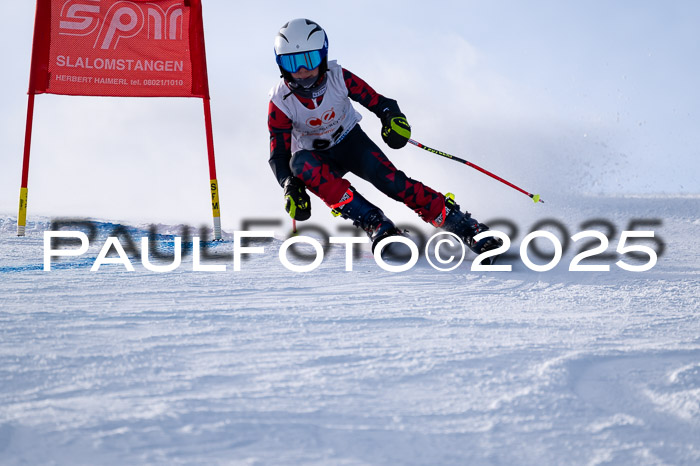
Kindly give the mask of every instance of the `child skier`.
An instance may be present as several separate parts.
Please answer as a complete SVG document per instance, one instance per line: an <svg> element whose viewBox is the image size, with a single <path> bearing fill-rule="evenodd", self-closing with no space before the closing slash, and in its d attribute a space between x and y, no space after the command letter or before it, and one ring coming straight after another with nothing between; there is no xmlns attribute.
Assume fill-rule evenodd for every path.
<svg viewBox="0 0 700 466"><path fill-rule="evenodd" d="M359 126L361 116L353 107L350 99L358 102L382 120L382 140L393 149L403 148L410 138L411 128L396 101L380 95L361 79L333 61L327 61L328 41L325 31L316 23L307 19L295 19L282 26L276 37L274 48L282 79L270 92L268 123L270 134L270 165L284 191L287 212L294 219L302 221L310 217L311 209L306 187L327 204L336 214L350 220L365 231L375 246L383 237L402 234L382 211L363 197L343 176L349 171L370 182L387 196L410 207L426 222L456 234L477 254L500 246L501 241L493 236L474 243L472 237L489 228L471 217L469 213L460 211L454 200L407 176L396 168Z"/></svg>

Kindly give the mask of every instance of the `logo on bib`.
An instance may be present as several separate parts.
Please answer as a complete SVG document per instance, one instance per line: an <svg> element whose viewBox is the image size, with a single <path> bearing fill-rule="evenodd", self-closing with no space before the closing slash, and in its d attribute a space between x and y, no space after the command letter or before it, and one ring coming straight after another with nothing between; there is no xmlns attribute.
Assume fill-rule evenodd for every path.
<svg viewBox="0 0 700 466"><path fill-rule="evenodd" d="M318 127L324 124L326 124L334 120L336 116L334 109L335 108L331 108L331 109L323 114L321 118L313 117L309 118L306 122L307 125L313 127Z"/></svg>

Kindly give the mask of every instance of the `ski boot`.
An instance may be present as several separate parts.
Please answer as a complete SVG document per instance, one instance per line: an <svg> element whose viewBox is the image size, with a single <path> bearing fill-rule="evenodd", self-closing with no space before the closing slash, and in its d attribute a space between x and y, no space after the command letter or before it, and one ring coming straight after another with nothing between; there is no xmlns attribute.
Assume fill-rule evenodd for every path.
<svg viewBox="0 0 700 466"><path fill-rule="evenodd" d="M455 203L453 194L448 192L445 198L445 214L444 221L441 226L447 231L455 234L462 239L469 248L474 252L478 254L501 247L503 243L501 239L494 237L487 237L475 242L473 237L482 232L489 230L489 227L471 217L470 213L460 211L459 205Z"/></svg>
<svg viewBox="0 0 700 466"><path fill-rule="evenodd" d="M372 253L380 241L389 236L398 235L403 236L403 234L394 224L390 219L385 216L382 210L372 204L368 201L351 187L344 194L339 203L332 205L332 212L334 216L341 216L344 218L352 220L354 225L364 230L372 242Z"/></svg>

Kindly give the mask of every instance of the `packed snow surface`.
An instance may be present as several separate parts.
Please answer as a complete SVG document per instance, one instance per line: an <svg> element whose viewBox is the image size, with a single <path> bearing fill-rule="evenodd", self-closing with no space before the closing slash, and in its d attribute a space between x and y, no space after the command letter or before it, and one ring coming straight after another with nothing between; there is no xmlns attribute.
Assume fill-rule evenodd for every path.
<svg viewBox="0 0 700 466"><path fill-rule="evenodd" d="M661 225L651 228L666 247L653 269L638 273L621 270L613 260L586 262L610 264L610 272L571 272L567 269L579 245L569 247L559 265L549 272L533 272L514 258L512 272L471 272L469 260L453 272L438 272L422 261L405 273L382 271L366 251L347 273L343 248L334 247L317 270L307 273L290 272L278 262L279 238L267 243L265 254L252 255L237 273L228 259L226 272L194 272L190 254L176 271L160 274L146 270L136 256L134 273L114 263L89 271L113 224L99 223L99 236L85 256L55 259L51 271L43 271L43 234L52 219L31 222L27 238L15 238L15 218L0 216L0 463L5 464L477 464L700 464L700 323L698 318L700 202L699 196L577 198L556 211L573 236L585 220L603 217L619 226L607 252L614 252L620 233L632 218L661 219ZM212 246L213 254L229 255L234 245L229 241ZM159 237L159 248L172 248L172 238Z"/></svg>

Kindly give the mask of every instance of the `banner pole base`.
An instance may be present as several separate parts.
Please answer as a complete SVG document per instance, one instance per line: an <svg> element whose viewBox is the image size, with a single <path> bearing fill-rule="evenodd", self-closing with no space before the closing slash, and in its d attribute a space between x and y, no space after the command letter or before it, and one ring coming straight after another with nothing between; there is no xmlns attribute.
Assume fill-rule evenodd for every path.
<svg viewBox="0 0 700 466"><path fill-rule="evenodd" d="M19 209L18 213L17 226L17 237L25 236L26 232L27 203L28 195L28 190L25 186L20 189Z"/></svg>
<svg viewBox="0 0 700 466"><path fill-rule="evenodd" d="M220 217L213 217L214 231L214 241L220 241L222 240L222 236L221 221Z"/></svg>
<svg viewBox="0 0 700 466"><path fill-rule="evenodd" d="M212 207L214 230L214 241L221 241L222 239L221 223L220 214L219 196L218 191L218 183L216 179L210 179L210 186Z"/></svg>

